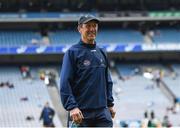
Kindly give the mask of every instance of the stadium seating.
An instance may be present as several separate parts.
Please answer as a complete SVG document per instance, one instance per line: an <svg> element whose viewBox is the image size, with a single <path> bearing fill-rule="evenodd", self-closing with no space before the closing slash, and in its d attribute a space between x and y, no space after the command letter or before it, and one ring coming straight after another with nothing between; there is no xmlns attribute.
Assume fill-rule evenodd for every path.
<svg viewBox="0 0 180 128"><path fill-rule="evenodd" d="M120 29L100 29L100 30L97 37L97 42L105 44L118 43L123 43L121 44L126 43L124 44L131 43L143 43L143 36L139 31L128 29L124 29L118 28Z"/></svg>
<svg viewBox="0 0 180 128"><path fill-rule="evenodd" d="M143 38L144 38L140 31L138 31L131 29L124 29L118 28L120 29L100 29L96 40L99 44L120 44L118 43L125 44L132 43L136 44L140 44L144 42ZM0 33L0 38L1 46L17 46L37 44L42 42L42 37L40 33L32 31L25 31L5 30L1 30ZM51 45L68 44L73 44L79 41L80 37L80 34L75 30L55 30L53 31L49 31L48 35ZM152 30L154 31L154 35L152 39L154 43L179 43L180 41L180 34L179 30L173 29L165 29L159 28L161 29Z"/></svg>
<svg viewBox="0 0 180 128"><path fill-rule="evenodd" d="M49 36L50 40L53 45L64 44L70 44L77 43L79 41L80 35L79 36L78 32L70 30L59 30L57 31L49 32Z"/></svg>
<svg viewBox="0 0 180 128"><path fill-rule="evenodd" d="M113 43L142 43L143 41L143 37L140 32L133 30L123 30L119 29L115 30L111 29L104 29L106 30L102 30L98 33L97 40L98 43L108 44ZM40 34L40 33L35 32L31 31L13 31L15 30L9 31L2 31L1 29L0 34L0 38L1 46L14 46L31 45L35 42L34 41L40 42L42 38ZM76 31L70 30L59 30L55 31L50 31L48 34L50 41L52 45L65 44L72 44L78 42L80 38L80 34Z"/></svg>
<svg viewBox="0 0 180 128"><path fill-rule="evenodd" d="M163 81L164 79L164 81L167 85L173 92L177 98L180 98L180 92L179 94L180 90L180 65L176 64L172 64L172 67L174 71L176 74L175 76L174 76L170 74L169 75L171 76L167 77L164 77Z"/></svg>
<svg viewBox="0 0 180 128"><path fill-rule="evenodd" d="M8 30L1 30L0 33L0 45L3 46L17 46L32 45L32 41L33 39L39 41L40 41L41 37L40 33L32 31L27 31L23 30L25 31Z"/></svg>
<svg viewBox="0 0 180 128"><path fill-rule="evenodd" d="M107 44L114 43L142 43L143 41L143 37L140 32L132 30L126 30L116 29L118 30L110 29L103 29L98 32L98 35L96 41L99 43ZM77 31L69 30L61 30L52 32L49 33L49 37L50 39L52 44L70 44L78 42L80 38L80 36ZM129 38L130 37L132 38Z"/></svg>
<svg viewBox="0 0 180 128"><path fill-rule="evenodd" d="M116 65L118 73L120 76L129 76L134 75L136 70L138 69L139 65L131 64L126 65L128 64L119 64L117 65Z"/></svg>
<svg viewBox="0 0 180 128"><path fill-rule="evenodd" d="M1 67L0 70L0 82L4 82L9 81L9 82L14 84L14 88L10 89L6 87L0 88L0 115L1 113L0 120L0 127L41 127L43 123L39 122L39 118L42 108L47 101L49 102L51 106L53 106L50 97L48 93L47 88L44 84L44 82L40 80L37 76L38 76L37 69L32 69L32 75L36 77L32 80L23 80L18 68L16 67ZM56 114L54 119L55 125L61 127L62 125L57 116ZM33 119L28 121L27 119L26 119L28 116L32 118Z"/></svg>
<svg viewBox="0 0 180 128"><path fill-rule="evenodd" d="M153 38L155 43L180 43L180 30L164 28L165 29L161 28L160 29L154 30L154 36Z"/></svg>
<svg viewBox="0 0 180 128"><path fill-rule="evenodd" d="M160 120L162 120L167 108L172 105L166 95L165 96L163 92L160 88L159 89L154 80L148 79L143 76L143 72L147 70L147 69L151 69L151 71L159 69L163 70L166 77L162 80L167 79L168 83L167 81L168 86L173 92L174 93L179 96L178 92L180 91L180 88L178 87L180 79L172 80L169 75L168 77L167 74L169 73L169 69L160 64L117 64L117 76L115 76L112 72L112 77L114 81L114 89L113 89L115 100L115 105L117 108L117 113L116 117L118 121L122 122L131 120L135 120L138 121L138 119L143 119L143 115L146 109L147 110L149 111L154 110L156 118ZM170 115L173 119L170 121L174 124L178 124L178 116L180 115ZM129 76L129 78L124 80L120 79L118 81L119 74L125 77ZM137 69L135 68L139 68L140 73L136 74L134 74L134 69ZM176 71L180 70L180 67L177 66L175 67L179 69Z"/></svg>

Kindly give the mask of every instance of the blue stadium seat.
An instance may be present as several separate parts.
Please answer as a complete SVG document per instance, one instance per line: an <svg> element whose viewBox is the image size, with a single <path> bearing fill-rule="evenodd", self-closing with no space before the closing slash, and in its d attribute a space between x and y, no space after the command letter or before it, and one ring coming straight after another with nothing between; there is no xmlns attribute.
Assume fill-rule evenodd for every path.
<svg viewBox="0 0 180 128"><path fill-rule="evenodd" d="M180 43L180 30L173 29L167 28L163 28L165 29L160 29L154 30L154 37L153 38L155 43Z"/></svg>
<svg viewBox="0 0 180 128"><path fill-rule="evenodd" d="M70 30L59 30L57 31L49 32L49 38L51 42L54 46L55 43L55 45L62 44L71 44L76 43L78 42L80 38L80 34L78 34L78 32Z"/></svg>
<svg viewBox="0 0 180 128"><path fill-rule="evenodd" d="M27 45L31 45L32 38L33 39L40 40L41 38L41 37L40 33L32 31L23 31L7 30L1 30L0 33L0 45L3 46L16 46Z"/></svg>

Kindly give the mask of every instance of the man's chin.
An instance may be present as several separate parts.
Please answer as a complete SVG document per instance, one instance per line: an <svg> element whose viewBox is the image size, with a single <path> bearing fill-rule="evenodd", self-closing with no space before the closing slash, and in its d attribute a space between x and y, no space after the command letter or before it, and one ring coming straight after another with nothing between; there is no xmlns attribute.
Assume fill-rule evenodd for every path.
<svg viewBox="0 0 180 128"><path fill-rule="evenodd" d="M94 35L93 37L89 37L89 40L95 40L95 39Z"/></svg>
<svg viewBox="0 0 180 128"><path fill-rule="evenodd" d="M90 43L94 43L95 39L89 39L88 42Z"/></svg>

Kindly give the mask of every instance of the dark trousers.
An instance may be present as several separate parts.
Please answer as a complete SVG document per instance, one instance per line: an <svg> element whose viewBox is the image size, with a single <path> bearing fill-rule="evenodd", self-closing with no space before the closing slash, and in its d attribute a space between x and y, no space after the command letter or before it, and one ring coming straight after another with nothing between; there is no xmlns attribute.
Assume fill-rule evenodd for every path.
<svg viewBox="0 0 180 128"><path fill-rule="evenodd" d="M46 127L55 127L54 123L52 122L43 122L43 126Z"/></svg>
<svg viewBox="0 0 180 128"><path fill-rule="evenodd" d="M70 116L68 116L68 122L67 127L72 127L70 128L75 127L113 127L112 117L111 116L110 112L108 108L101 108L99 109L95 109L81 110L83 114L84 118L81 124L76 124L73 122L72 121L70 118Z"/></svg>

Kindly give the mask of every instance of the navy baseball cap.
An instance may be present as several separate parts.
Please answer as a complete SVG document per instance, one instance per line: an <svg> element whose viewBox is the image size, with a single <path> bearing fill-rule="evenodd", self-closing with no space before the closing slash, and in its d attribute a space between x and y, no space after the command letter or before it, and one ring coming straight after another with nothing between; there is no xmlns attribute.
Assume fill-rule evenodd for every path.
<svg viewBox="0 0 180 128"><path fill-rule="evenodd" d="M80 17L78 23L78 25L83 24L84 24L90 21L94 21L98 23L100 22L100 20L94 16L92 15L84 15Z"/></svg>

